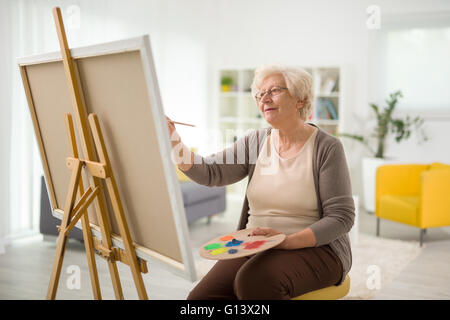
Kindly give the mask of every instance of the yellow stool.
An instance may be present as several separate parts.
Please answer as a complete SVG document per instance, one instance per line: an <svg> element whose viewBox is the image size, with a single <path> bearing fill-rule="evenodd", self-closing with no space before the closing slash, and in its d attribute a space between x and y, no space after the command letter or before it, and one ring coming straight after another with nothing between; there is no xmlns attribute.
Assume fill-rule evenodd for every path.
<svg viewBox="0 0 450 320"><path fill-rule="evenodd" d="M338 286L332 286L313 291L304 294L293 298L290 300L337 300L347 295L349 291L350 287L350 279L348 275L347 275L344 281Z"/></svg>

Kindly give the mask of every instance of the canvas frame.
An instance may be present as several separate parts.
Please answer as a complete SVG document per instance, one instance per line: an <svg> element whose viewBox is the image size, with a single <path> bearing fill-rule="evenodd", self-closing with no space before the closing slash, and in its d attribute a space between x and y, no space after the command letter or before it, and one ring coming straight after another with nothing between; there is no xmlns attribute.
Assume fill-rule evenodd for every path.
<svg viewBox="0 0 450 320"><path fill-rule="evenodd" d="M147 261L155 259L162 261L172 267L171 269L192 281L196 281L196 273L190 245L189 232L183 204L182 196L173 162L167 160L171 158L171 147L165 118L148 34L140 37L71 49L70 52L74 63L83 59L132 52L136 52L140 55L150 107L154 120L148 125L153 125L158 139L158 151L161 159L166 185L165 191L170 200L167 204L171 209L176 234L171 235L178 243L181 254L181 259L174 259L170 254L152 249L142 244L133 241L137 257ZM35 105L36 105L31 82L27 75L27 68L33 66L56 62L63 62L60 51L19 58L17 62L21 70L23 82L42 162L44 174L53 216L61 220L63 216L64 202L57 203L54 183L49 162L47 156L47 146L41 131L41 125ZM112 233L112 242L114 246L124 249L123 241L119 235ZM101 233L98 225L91 223L91 229L93 236L101 240ZM148 228L148 232L152 232L152 225L139 227ZM109 218L114 217L114 213L108 212ZM80 220L75 226L81 229ZM70 177L70 170L65 173ZM65 135L60 139L66 139ZM117 92L111 94L121 94Z"/></svg>

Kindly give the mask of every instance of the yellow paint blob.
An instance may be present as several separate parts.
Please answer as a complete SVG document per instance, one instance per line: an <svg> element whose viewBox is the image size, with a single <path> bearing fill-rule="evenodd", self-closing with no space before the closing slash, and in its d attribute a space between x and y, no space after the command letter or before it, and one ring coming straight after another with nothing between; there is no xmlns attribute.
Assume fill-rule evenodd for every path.
<svg viewBox="0 0 450 320"><path fill-rule="evenodd" d="M213 250L209 253L212 255L218 255L223 253L227 251L229 249L227 248L220 248L218 249Z"/></svg>

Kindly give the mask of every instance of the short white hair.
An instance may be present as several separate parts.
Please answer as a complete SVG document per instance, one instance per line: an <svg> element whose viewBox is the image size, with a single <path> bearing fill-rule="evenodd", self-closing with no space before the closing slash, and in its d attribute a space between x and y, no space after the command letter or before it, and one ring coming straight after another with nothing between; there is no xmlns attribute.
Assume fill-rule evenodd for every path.
<svg viewBox="0 0 450 320"><path fill-rule="evenodd" d="M285 66L273 64L262 66L256 69L253 81L251 87L253 97L255 97L256 93L260 91L263 81L269 76L277 74L281 74L284 78L289 92L293 97L300 99L304 103L302 108L300 108L300 117L305 121L311 113L313 108L313 100L314 98L312 76L306 71L299 67Z"/></svg>

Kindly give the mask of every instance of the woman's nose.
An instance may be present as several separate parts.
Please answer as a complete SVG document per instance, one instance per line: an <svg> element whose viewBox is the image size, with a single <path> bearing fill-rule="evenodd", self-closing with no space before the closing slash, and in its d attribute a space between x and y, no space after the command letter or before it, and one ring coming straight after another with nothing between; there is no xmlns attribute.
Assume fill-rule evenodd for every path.
<svg viewBox="0 0 450 320"><path fill-rule="evenodd" d="M262 98L261 97L261 102L264 103L270 101L271 101L271 96L270 94L266 92Z"/></svg>

